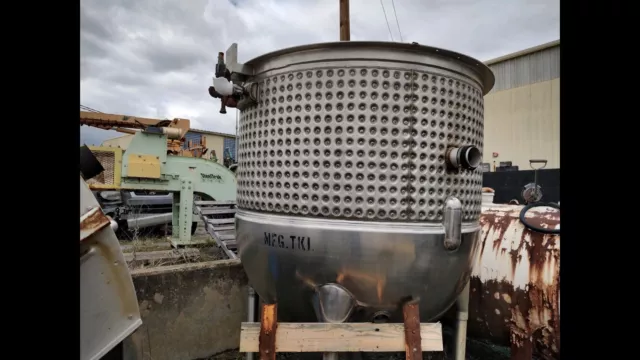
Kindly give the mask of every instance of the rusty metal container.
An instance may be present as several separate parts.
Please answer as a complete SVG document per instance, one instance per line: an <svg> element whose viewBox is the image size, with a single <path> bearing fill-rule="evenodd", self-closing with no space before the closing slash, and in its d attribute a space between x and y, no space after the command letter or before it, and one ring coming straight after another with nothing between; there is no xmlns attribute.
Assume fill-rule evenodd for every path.
<svg viewBox="0 0 640 360"><path fill-rule="evenodd" d="M480 222L482 229L480 250L476 253L470 285L469 335L478 338L486 338L497 344L511 346L512 359L531 359L532 352L543 359L559 359L560 343L559 319L560 315L560 236L543 234L528 230L518 219L523 206L490 204L483 206ZM526 217L531 224L545 228L560 228L560 213L555 208L539 207L529 210Z"/></svg>

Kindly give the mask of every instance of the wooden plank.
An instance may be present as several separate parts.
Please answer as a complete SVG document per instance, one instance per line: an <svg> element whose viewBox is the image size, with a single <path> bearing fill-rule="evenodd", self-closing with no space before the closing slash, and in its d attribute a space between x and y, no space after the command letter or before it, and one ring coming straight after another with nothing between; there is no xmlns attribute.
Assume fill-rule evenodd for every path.
<svg viewBox="0 0 640 360"><path fill-rule="evenodd" d="M233 200L227 200L225 201L194 201L195 205L198 206L206 206L225 205L235 205L237 201Z"/></svg>
<svg viewBox="0 0 640 360"><path fill-rule="evenodd" d="M207 223L214 225L225 224L234 224L235 222L235 218L214 219L210 219L208 218L206 219Z"/></svg>
<svg viewBox="0 0 640 360"><path fill-rule="evenodd" d="M200 212L203 215L207 215L226 214L234 214L236 213L236 209L219 209L213 208L215 209L201 209Z"/></svg>
<svg viewBox="0 0 640 360"><path fill-rule="evenodd" d="M218 234L219 239L226 242L235 240L235 234L222 235Z"/></svg>
<svg viewBox="0 0 640 360"><path fill-rule="evenodd" d="M403 305L404 334L405 342L405 356L406 360L422 360L421 338L419 312L418 304L414 302L412 303L407 303Z"/></svg>
<svg viewBox="0 0 640 360"><path fill-rule="evenodd" d="M237 245L235 240L227 240L229 241L225 241L225 245L226 245L228 249L232 250L236 250L237 249Z"/></svg>
<svg viewBox="0 0 640 360"><path fill-rule="evenodd" d="M276 352L277 330L278 326L277 319L277 304L264 304L262 307L262 312L259 335L258 338L258 350L260 354L260 360L276 360Z"/></svg>
<svg viewBox="0 0 640 360"><path fill-rule="evenodd" d="M129 262L134 260L139 261L165 260L169 259L190 258L196 257L200 255L199 250L194 248L186 248L188 249L168 250L157 251L143 252L136 252L128 253L124 254L125 261Z"/></svg>
<svg viewBox="0 0 640 360"><path fill-rule="evenodd" d="M357 323L279 323L276 336L276 352L400 352L405 350L404 324L399 323L389 324ZM442 328L440 323L422 323L420 327L422 351L443 351ZM260 323L241 323L240 352L258 352Z"/></svg>

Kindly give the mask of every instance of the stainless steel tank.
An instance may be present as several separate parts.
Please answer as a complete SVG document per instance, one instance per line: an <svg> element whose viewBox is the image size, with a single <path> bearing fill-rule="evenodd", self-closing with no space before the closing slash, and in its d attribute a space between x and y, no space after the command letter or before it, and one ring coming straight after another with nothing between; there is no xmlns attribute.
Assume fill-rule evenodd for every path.
<svg viewBox="0 0 640 360"><path fill-rule="evenodd" d="M233 79L242 83L252 102L242 106L238 135L238 182L236 226L239 254L252 286L266 302L279 302L280 321L315 321L318 310L317 295L326 284L339 286L357 305L357 310L348 314L351 320L399 320L401 300L409 296L420 297L421 320L427 321L438 317L450 307L469 280L479 243L482 175L479 169L483 144L483 97L495 83L491 70L479 61L455 52L414 44L375 42L341 42L316 44L290 48L263 55L244 64L237 64L234 46L226 53Z"/></svg>

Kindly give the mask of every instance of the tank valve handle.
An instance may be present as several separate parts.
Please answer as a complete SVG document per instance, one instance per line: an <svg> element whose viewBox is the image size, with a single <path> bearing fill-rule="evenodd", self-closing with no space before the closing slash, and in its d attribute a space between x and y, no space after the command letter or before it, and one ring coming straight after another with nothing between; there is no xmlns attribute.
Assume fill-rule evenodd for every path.
<svg viewBox="0 0 640 360"><path fill-rule="evenodd" d="M220 114L227 114L226 108L236 108L241 111L257 102L250 91L257 93L257 84L243 84L244 86L239 85L231 82L232 74L224 60L224 53L218 52L218 61L215 68L215 76L213 79L213 85L208 88L209 95L214 98L221 100ZM235 64L233 58L230 65ZM234 81L239 80L234 77Z"/></svg>
<svg viewBox="0 0 640 360"><path fill-rule="evenodd" d="M445 234L444 245L446 249L452 251L458 249L461 244L461 237L462 233L461 229L462 225L462 205L459 199L455 197L449 197L445 202L443 225Z"/></svg>
<svg viewBox="0 0 640 360"><path fill-rule="evenodd" d="M224 53L220 52L218 54L218 60L215 69L215 76L213 80L213 85L208 88L209 95L212 97L221 99L220 114L226 114L226 107L236 108L238 100L238 96L242 96L243 91L242 88L231 83L231 73L228 69L224 61Z"/></svg>
<svg viewBox="0 0 640 360"><path fill-rule="evenodd" d="M471 145L459 147L451 147L447 149L445 159L447 163L450 167L456 168L461 168L471 170L476 169L480 164L482 159L482 155L479 149L475 146Z"/></svg>

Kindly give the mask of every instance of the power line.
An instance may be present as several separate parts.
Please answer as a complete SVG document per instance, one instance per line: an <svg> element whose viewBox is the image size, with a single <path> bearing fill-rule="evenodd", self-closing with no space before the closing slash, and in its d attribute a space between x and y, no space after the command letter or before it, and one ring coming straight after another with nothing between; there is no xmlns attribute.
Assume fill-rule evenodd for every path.
<svg viewBox="0 0 640 360"><path fill-rule="evenodd" d="M384 6L382 0L380 0L380 2L383 12L388 29L390 36L392 41L394 41L393 37L388 20Z"/></svg>
<svg viewBox="0 0 640 360"><path fill-rule="evenodd" d="M90 112L102 113L101 112L101 111L96 110L87 106L85 106L81 104L80 105L80 109Z"/></svg>
<svg viewBox="0 0 640 360"><path fill-rule="evenodd" d="M397 16L395 7L394 0L392 0L392 5L395 18L396 22L398 28L401 41L402 43L403 41L403 39L402 34L400 28L399 22Z"/></svg>

